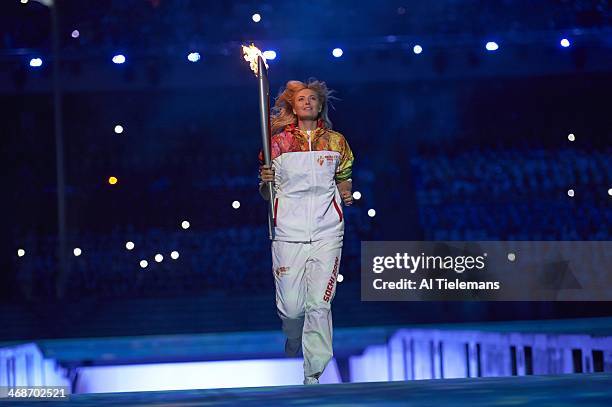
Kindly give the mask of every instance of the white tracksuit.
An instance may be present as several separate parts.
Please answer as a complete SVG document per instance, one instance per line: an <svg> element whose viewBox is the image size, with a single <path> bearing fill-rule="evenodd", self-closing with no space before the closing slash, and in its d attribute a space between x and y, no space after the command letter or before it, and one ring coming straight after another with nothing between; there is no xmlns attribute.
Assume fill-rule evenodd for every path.
<svg viewBox="0 0 612 407"><path fill-rule="evenodd" d="M272 137L271 143L272 165L275 171L274 231L276 236L272 244L272 258L278 314L282 321L283 330L289 342L299 345L300 339L304 356L304 374L306 379L319 377L333 356L331 302L334 298L341 257L344 223L340 195L335 183L349 180L352 172L353 155L347 142L341 134L324 127L320 120L318 128L309 135L294 126L289 126L282 132Z"/></svg>

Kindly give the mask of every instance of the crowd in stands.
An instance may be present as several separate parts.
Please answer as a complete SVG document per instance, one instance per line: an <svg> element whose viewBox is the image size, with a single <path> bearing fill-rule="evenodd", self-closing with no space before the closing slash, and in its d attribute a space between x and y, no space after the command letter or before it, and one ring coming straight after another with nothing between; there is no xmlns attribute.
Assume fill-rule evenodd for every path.
<svg viewBox="0 0 612 407"><path fill-rule="evenodd" d="M609 151L593 152L576 151L571 149L553 150L537 150L519 149L498 151L481 149L445 155L414 157L411 162L416 185L420 222L428 240L607 240L610 236L608 225L612 219L606 182L612 175ZM573 197L567 194L571 188L574 192Z"/></svg>
<svg viewBox="0 0 612 407"><path fill-rule="evenodd" d="M332 7L328 4L295 5L282 3L255 7L251 1L237 1L230 3L203 2L194 0L108 0L98 7L79 1L64 2L61 8L63 46L71 50L115 47L172 49L179 44L198 44L206 41L235 39L246 30L250 39L254 33L259 38L288 29L292 23L285 16L306 11L317 13L321 34L328 35L339 30L347 34L371 35L450 34L497 30L501 32L523 32L536 29L577 29L598 26L610 18L610 12L603 2L584 1L564 2L537 2L532 5L532 13L519 13L511 3L501 3L493 6L483 0L465 4L450 0L440 2L438 8L425 4L412 4L406 8L391 0L360 4L359 11L344 6ZM14 1L2 21L7 33L0 39L4 48L25 48L49 45L45 29L35 30L30 27L49 27L49 11L37 2L24 6ZM261 24L252 24L250 20L255 9L265 16ZM77 41L70 41L70 33L76 27L82 32ZM30 24L24 24L13 18L16 15L28 17ZM316 35L316 31L302 34Z"/></svg>

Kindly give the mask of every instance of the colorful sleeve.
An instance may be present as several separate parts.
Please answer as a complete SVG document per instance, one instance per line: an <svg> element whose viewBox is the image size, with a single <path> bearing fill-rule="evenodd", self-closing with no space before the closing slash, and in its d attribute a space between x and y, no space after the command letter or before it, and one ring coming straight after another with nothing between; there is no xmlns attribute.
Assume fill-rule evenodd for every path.
<svg viewBox="0 0 612 407"><path fill-rule="evenodd" d="M341 137L340 146L340 150L341 154L340 158L340 162L336 171L335 179L337 184L338 183L351 179L352 173L352 169L354 158L353 153L348 143L344 137Z"/></svg>
<svg viewBox="0 0 612 407"><path fill-rule="evenodd" d="M280 155L280 148L279 143L278 136L274 136L271 140L271 151L270 149L271 156L271 160L273 160ZM264 165L264 160L263 151L261 148L258 155L259 165Z"/></svg>

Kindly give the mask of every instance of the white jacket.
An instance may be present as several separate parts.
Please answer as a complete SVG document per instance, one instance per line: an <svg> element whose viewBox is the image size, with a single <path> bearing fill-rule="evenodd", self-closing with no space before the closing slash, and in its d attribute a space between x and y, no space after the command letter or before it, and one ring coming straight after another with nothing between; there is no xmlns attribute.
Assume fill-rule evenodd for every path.
<svg viewBox="0 0 612 407"><path fill-rule="evenodd" d="M271 140L271 152L272 166L275 171L274 195L275 240L309 242L334 237L342 237L344 233L344 219L341 205L342 201L336 184L351 179L354 156L345 138L339 133L326 128L320 120L319 127L308 135L294 125L288 126L284 131L273 136ZM262 155L260 151L260 163L263 163Z"/></svg>

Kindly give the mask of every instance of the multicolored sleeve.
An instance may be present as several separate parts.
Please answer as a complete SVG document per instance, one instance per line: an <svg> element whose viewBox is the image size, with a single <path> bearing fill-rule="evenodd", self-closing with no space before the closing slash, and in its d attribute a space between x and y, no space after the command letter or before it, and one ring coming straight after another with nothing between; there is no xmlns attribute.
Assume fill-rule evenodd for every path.
<svg viewBox="0 0 612 407"><path fill-rule="evenodd" d="M336 184L351 179L352 173L352 169L354 158L353 153L348 143L345 138L341 135L340 146L340 161L335 176Z"/></svg>
<svg viewBox="0 0 612 407"><path fill-rule="evenodd" d="M280 151L281 151L279 144L279 135L276 135L272 137L271 142L271 159L273 160L280 155ZM258 156L259 165L264 165L264 160L263 151L264 150L260 149Z"/></svg>

